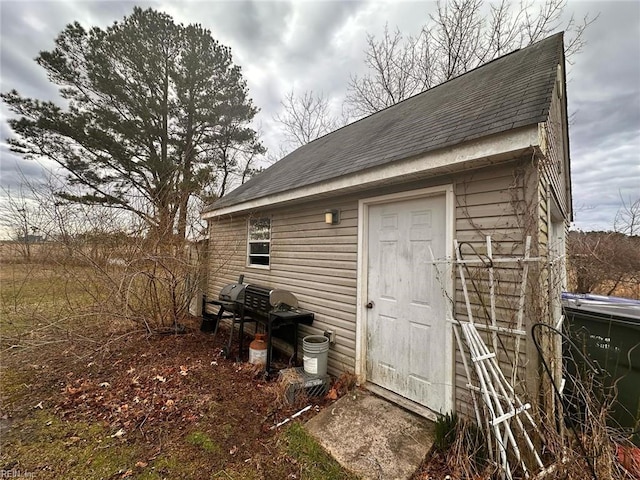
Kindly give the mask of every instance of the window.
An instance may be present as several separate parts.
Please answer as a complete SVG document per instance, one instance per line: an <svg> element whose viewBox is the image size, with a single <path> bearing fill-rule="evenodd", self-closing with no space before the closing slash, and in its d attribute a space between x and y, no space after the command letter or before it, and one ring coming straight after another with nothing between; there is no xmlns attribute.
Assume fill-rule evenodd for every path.
<svg viewBox="0 0 640 480"><path fill-rule="evenodd" d="M268 267L270 264L270 238L271 222L270 218L254 218L249 220L248 235L248 266L257 266Z"/></svg>

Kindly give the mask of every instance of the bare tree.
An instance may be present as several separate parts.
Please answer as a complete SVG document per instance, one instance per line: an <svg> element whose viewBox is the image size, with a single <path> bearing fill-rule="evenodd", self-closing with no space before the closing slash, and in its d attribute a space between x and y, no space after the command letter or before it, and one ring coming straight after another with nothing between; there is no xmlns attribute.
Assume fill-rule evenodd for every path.
<svg viewBox="0 0 640 480"><path fill-rule="evenodd" d="M285 134L288 150L302 146L332 131L346 123L346 119L341 119L337 116L332 114L328 98L321 92L316 94L312 91L305 91L302 95L298 95L292 90L280 104L284 110L282 114L276 114L273 119L281 124Z"/></svg>
<svg viewBox="0 0 640 480"><path fill-rule="evenodd" d="M640 295L640 238L640 199L626 201L621 196L622 204L617 212L614 220L613 231L603 232L588 232L574 231L570 232L568 240L569 246L569 269L574 289L579 293L599 293L608 295L617 294L625 296L635 296Z"/></svg>
<svg viewBox="0 0 640 480"><path fill-rule="evenodd" d="M364 62L370 72L361 77L353 76L350 80L346 102L352 114L359 117L370 114L392 105L430 86L433 78L433 63L430 44L411 37L405 39L398 28L392 34L386 24L383 37L379 41L372 35L367 35L367 48Z"/></svg>
<svg viewBox="0 0 640 480"><path fill-rule="evenodd" d="M13 191L9 188L2 188L0 195L2 202L0 202L0 225L8 231L23 258L28 259L31 257L31 245L44 238L43 237L42 228L43 214L41 206L28 196L24 189L20 187L17 192Z"/></svg>
<svg viewBox="0 0 640 480"><path fill-rule="evenodd" d="M628 202L621 196L622 206L618 211L614 220L614 230L631 236L640 235L640 197L639 197L633 201L629 198Z"/></svg>
<svg viewBox="0 0 640 480"><path fill-rule="evenodd" d="M17 189L4 188L0 189L0 223L11 235L24 257L30 257L32 244L44 242L49 246L54 245L71 248L76 239L100 233L120 232L138 235L144 229L131 213L102 206L79 204L61 199L57 194L62 187L67 187L66 178L47 172L46 176L36 181L21 175L21 182Z"/></svg>
<svg viewBox="0 0 640 480"><path fill-rule="evenodd" d="M455 77L509 52L536 42L563 27L567 33L565 52L568 59L584 47L583 31L596 19L586 16L578 23L573 17L563 26L561 17L567 5L567 0L546 0L542 4L527 0L521 0L516 8L506 0L496 3L488 3L483 0L453 0L448 2L438 2L436 15L431 15L417 37L405 36L398 30L391 34L387 26L381 39L368 35L365 62L368 72L361 76L353 76L349 82L346 103L352 115L358 117L369 115L431 87Z"/></svg>
<svg viewBox="0 0 640 480"><path fill-rule="evenodd" d="M67 187L66 178L50 174L44 180L34 182L22 176L23 183L17 193L6 190L0 191L0 224L14 232L19 255L29 268L24 271L27 278L39 273L42 265L55 274L55 281L74 284L92 306L82 314L118 319L143 327L151 332L177 329L188 310L190 302L198 293L198 285L192 279L197 277L198 265L185 254L185 244L170 245L168 249L163 238L147 235L148 225L138 216L124 210L67 201L56 195L62 186ZM199 205L193 204L194 210L188 220L198 220L195 210ZM34 247L34 236L47 240ZM12 303L18 306L21 294L17 292ZM196 236L198 225L188 225L187 229L193 228Z"/></svg>
<svg viewBox="0 0 640 480"><path fill-rule="evenodd" d="M627 235L617 232L592 232L572 231L569 235L569 266L572 288L578 293L596 293L608 295L618 294L624 296L633 296L640 283L640 237Z"/></svg>

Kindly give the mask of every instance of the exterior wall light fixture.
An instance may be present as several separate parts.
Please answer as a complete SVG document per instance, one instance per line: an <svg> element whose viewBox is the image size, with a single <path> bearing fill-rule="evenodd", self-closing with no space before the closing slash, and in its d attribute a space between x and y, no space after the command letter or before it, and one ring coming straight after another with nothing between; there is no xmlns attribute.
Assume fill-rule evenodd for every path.
<svg viewBox="0 0 640 480"><path fill-rule="evenodd" d="M340 221L340 211L336 209L331 209L333 210L326 210L325 213L325 223L331 225L335 225L339 223Z"/></svg>

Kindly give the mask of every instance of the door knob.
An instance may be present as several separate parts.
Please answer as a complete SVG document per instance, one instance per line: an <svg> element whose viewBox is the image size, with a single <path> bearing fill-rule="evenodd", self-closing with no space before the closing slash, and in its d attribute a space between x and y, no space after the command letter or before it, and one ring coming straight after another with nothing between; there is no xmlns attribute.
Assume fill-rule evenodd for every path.
<svg viewBox="0 0 640 480"><path fill-rule="evenodd" d="M366 304L366 308L368 309L372 309L374 307L374 303L375 302L371 301L370 302Z"/></svg>

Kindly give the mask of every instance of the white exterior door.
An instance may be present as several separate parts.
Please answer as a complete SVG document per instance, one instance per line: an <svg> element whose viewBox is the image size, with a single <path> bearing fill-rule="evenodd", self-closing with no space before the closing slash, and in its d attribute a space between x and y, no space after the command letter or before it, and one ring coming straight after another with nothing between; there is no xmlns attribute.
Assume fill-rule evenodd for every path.
<svg viewBox="0 0 640 480"><path fill-rule="evenodd" d="M452 329L447 319L446 304L441 283L446 279L436 277L436 268L431 261L430 248L436 258L444 258L446 253L446 203L443 195L368 206L368 251L366 335L366 374L369 381L437 412L445 413L452 409Z"/></svg>

